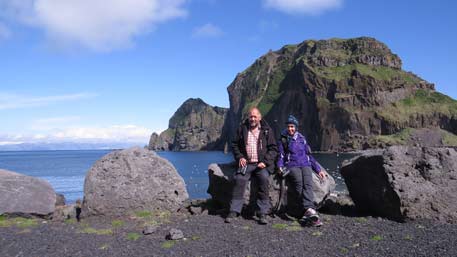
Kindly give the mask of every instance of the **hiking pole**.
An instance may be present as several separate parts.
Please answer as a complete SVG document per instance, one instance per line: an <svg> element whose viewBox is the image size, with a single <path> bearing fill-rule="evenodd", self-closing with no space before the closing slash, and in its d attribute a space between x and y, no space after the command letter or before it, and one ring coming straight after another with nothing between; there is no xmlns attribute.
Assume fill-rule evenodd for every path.
<svg viewBox="0 0 457 257"><path fill-rule="evenodd" d="M278 200L273 208L272 212L273 218L275 214L279 213L282 203L284 197L283 197L285 189L285 180L283 176L282 175L278 175L279 179L279 182L280 186L279 191Z"/></svg>

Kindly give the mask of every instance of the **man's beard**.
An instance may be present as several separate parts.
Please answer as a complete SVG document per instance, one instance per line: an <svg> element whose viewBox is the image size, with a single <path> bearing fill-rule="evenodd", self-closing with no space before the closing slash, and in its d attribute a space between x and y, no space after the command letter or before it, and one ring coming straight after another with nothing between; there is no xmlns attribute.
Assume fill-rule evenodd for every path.
<svg viewBox="0 0 457 257"><path fill-rule="evenodd" d="M259 123L260 122L250 122L250 128L253 129L258 127Z"/></svg>

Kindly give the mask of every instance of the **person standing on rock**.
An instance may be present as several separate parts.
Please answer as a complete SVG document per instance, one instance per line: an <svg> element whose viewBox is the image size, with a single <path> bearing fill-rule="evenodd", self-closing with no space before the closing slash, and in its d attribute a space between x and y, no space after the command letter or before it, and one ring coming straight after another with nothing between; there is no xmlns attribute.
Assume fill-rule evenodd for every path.
<svg viewBox="0 0 457 257"><path fill-rule="evenodd" d="M226 223L229 223L240 214L244 203L244 194L247 184L251 177L257 179L258 183L258 188L256 204L257 204L260 224L267 224L266 215L271 209L269 194L269 175L274 171L274 167L277 154L277 147L275 137L273 131L267 123L262 118L260 111L255 107L250 109L248 113L249 117L239 127L236 132L235 138L232 143L232 147L235 160L238 162L238 170L234 177L235 184L233 189L232 196L230 203L230 211L225 220Z"/></svg>
<svg viewBox="0 0 457 257"><path fill-rule="evenodd" d="M326 179L326 174L321 170L320 166L311 155L311 150L304 136L297 131L298 121L293 115L289 115L288 119L286 122L287 128L283 130L278 144L279 146L279 157L277 163L279 170L279 174L286 178L289 193L297 196L300 202L299 205L302 209L303 214L301 220L302 222L309 223L315 226L320 226L323 224L320 220L314 204L313 185L312 172L316 172L321 180Z"/></svg>

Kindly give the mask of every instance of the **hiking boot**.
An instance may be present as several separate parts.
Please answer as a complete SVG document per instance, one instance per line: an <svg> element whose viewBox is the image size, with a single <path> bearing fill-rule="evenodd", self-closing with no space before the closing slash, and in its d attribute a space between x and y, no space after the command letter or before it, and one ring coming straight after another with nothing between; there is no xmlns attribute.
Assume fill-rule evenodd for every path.
<svg viewBox="0 0 457 257"><path fill-rule="evenodd" d="M319 227L323 225L323 223L319 218L315 221L310 221L310 225L314 227Z"/></svg>
<svg viewBox="0 0 457 257"><path fill-rule="evenodd" d="M308 208L305 212L302 218L303 222L304 221L316 222L319 221L319 216L317 212L317 211L312 208Z"/></svg>
<svg viewBox="0 0 457 257"><path fill-rule="evenodd" d="M237 213L232 211L232 212L229 213L225 219L225 223L230 223L235 219L236 219L238 214Z"/></svg>
<svg viewBox="0 0 457 257"><path fill-rule="evenodd" d="M264 214L260 214L259 217L258 223L262 225L264 225L268 224L268 222L266 218L266 215Z"/></svg>

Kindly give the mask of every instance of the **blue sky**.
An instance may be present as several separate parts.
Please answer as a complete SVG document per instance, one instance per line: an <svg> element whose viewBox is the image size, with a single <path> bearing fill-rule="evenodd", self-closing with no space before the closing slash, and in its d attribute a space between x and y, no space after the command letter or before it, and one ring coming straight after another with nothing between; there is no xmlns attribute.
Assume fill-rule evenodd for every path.
<svg viewBox="0 0 457 257"><path fill-rule="evenodd" d="M147 142L150 133L163 131L174 112L186 99L200 97L209 104L228 107L228 95L226 89L238 72L242 71L270 49L275 50L286 44L299 43L308 39L348 38L363 36L374 37L388 45L403 61L403 68L436 85L436 89L456 99L457 45L457 4L453 1L420 1L304 0L253 0L247 1L193 0L0 0L0 116L2 123L0 130L0 145L30 141L110 141Z"/></svg>

